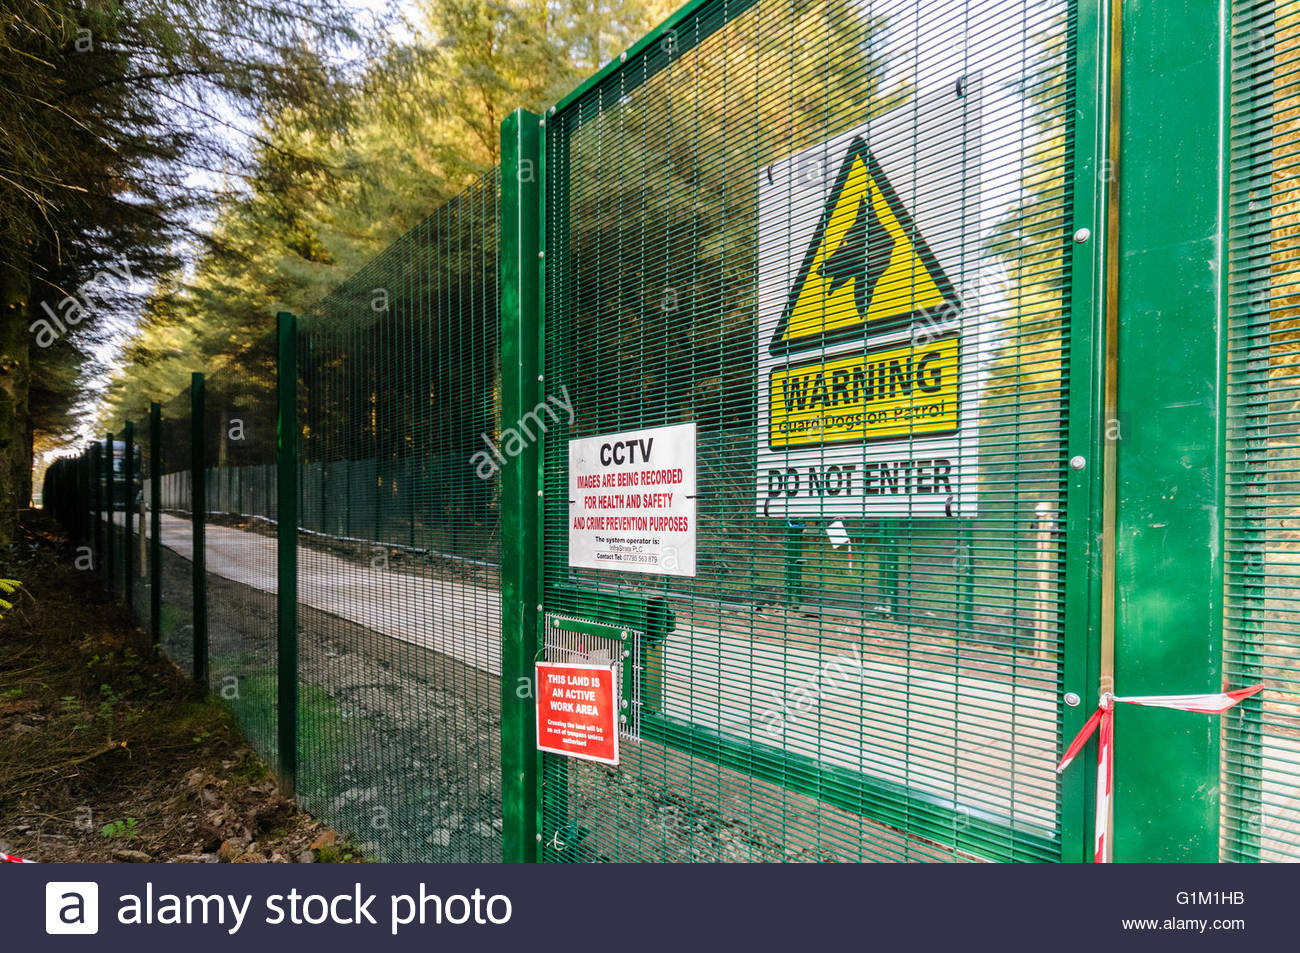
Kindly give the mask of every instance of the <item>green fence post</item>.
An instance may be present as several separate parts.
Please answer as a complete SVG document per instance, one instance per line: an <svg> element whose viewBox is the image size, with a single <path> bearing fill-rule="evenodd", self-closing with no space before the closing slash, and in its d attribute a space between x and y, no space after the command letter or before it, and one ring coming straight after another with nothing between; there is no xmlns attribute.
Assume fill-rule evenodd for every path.
<svg viewBox="0 0 1300 953"><path fill-rule="evenodd" d="M129 613L134 613L134 557L135 551L134 538L134 484L135 480L134 463L134 424L128 420L124 427L124 458L123 462L124 480L124 590L124 601Z"/></svg>
<svg viewBox="0 0 1300 953"><path fill-rule="evenodd" d="M1200 0L1123 4L1119 202L1118 351L1116 467L1114 688L1121 695L1220 691L1224 563L1222 534L1225 492L1226 186L1226 20L1217 4L1211 16ZM1114 860L1210 862L1219 860L1219 717L1120 704L1115 716Z"/></svg>
<svg viewBox="0 0 1300 953"><path fill-rule="evenodd" d="M91 547L93 569L93 533L94 529L92 507L92 487L97 475L93 468L93 461L88 453L83 453L78 461L81 476L80 497L79 502L81 513L81 524L83 528L83 544Z"/></svg>
<svg viewBox="0 0 1300 953"><path fill-rule="evenodd" d="M328 528L330 525L328 515L328 494L327 490L329 466L326 461L321 460L319 464L320 481L320 519L317 531L325 533L331 532ZM350 501L350 482L347 489L348 496L344 498ZM345 506L345 510L350 513L350 506ZM350 525L346 535L351 536Z"/></svg>
<svg viewBox="0 0 1300 953"><path fill-rule="evenodd" d="M286 796L292 798L296 789L298 716L297 577L297 472L297 332L295 315L281 311L277 316L278 345L277 372L277 553L278 579L277 734L281 789Z"/></svg>
<svg viewBox="0 0 1300 953"><path fill-rule="evenodd" d="M886 603L890 617L896 618L901 612L901 590L900 579L901 549L905 533L899 531L898 522L893 519L886 519L881 522L885 541L887 556L887 596Z"/></svg>
<svg viewBox="0 0 1300 953"><path fill-rule="evenodd" d="M796 607L802 604L804 532L804 524L787 520L785 530L784 562L785 588L786 600L791 606Z"/></svg>
<svg viewBox="0 0 1300 953"><path fill-rule="evenodd" d="M69 515L71 522L71 534L74 542L78 544L84 539L84 530L87 522L83 512L83 505L84 461L79 458L68 458L69 462L68 466L71 492L69 496Z"/></svg>
<svg viewBox="0 0 1300 953"><path fill-rule="evenodd" d="M150 524L149 532L150 552L150 623L151 643L155 650L160 646L161 638L161 542L160 538L161 464L161 409L159 403L155 402L150 404L149 423L149 435L151 451L149 476L150 484L149 504Z"/></svg>
<svg viewBox="0 0 1300 953"><path fill-rule="evenodd" d="M206 493L206 442L204 396L204 375L200 372L193 372L191 382L191 491L193 660L193 677L200 694L206 694L208 689L209 661L205 549Z"/></svg>
<svg viewBox="0 0 1300 953"><path fill-rule="evenodd" d="M113 433L109 431L105 436L104 469L107 517L104 571L110 597L115 593L114 564L113 554L115 530L115 505Z"/></svg>
<svg viewBox="0 0 1300 953"><path fill-rule="evenodd" d="M89 528L88 507L88 491L89 483L86 471L86 461L84 457L72 458L72 468L75 490L72 501L78 547L84 543Z"/></svg>
<svg viewBox="0 0 1300 953"><path fill-rule="evenodd" d="M539 508L541 451L535 442L501 470L502 760L503 859L507 862L535 861L540 828L538 786L540 758L536 749L534 665L537 656L542 588ZM541 400L542 364L539 344L541 313L539 251L541 208L539 116L518 109L501 123L500 213L501 420L518 420Z"/></svg>
<svg viewBox="0 0 1300 953"><path fill-rule="evenodd" d="M102 523L102 492L101 488L102 472L98 442L92 442L88 452L88 458L91 482L90 489L93 522L91 540L94 572L101 572L103 564L103 541L104 535Z"/></svg>
<svg viewBox="0 0 1300 953"><path fill-rule="evenodd" d="M1107 325L1112 303L1107 294L1114 239L1111 218L1117 140L1112 140L1114 53L1112 15L1119 10L1120 0L1091 0L1077 4L1075 69L1069 85L1074 121L1067 129L1066 151L1074 157L1071 219L1062 238L1064 275L1070 289L1068 361L1062 367L1067 373L1069 401L1067 435L1059 465L1065 475L1064 538L1064 598L1060 613L1063 641L1061 700L1058 726L1062 745L1068 744L1095 709L1100 678L1100 647L1113 614L1102 615L1105 577L1103 535L1105 484L1104 456ZM1095 777L1095 747L1060 777L1061 859L1070 863L1092 860ZM964 615L974 625L974 595L979 574L978 561L991 553L974 525L967 525L964 574L970 607Z"/></svg>

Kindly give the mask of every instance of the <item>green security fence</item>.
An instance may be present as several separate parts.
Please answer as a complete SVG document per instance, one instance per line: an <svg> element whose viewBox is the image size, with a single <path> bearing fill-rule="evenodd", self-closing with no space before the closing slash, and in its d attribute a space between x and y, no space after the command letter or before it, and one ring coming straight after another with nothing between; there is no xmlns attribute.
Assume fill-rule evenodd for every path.
<svg viewBox="0 0 1300 953"><path fill-rule="evenodd" d="M261 505L262 519L249 518L268 495L257 482L239 479L252 469L274 472L276 462L277 346L274 335L265 335L228 366L205 376L202 382L202 426L191 431L191 460L202 461L202 487L191 484L192 499L204 501L201 510L196 503L189 516L200 515L203 525L196 536L191 521L190 532L196 552L202 540L202 586L205 666L206 687L232 710L248 738L280 776L286 777L285 753L278 744L280 709L278 680L279 656L278 596L280 587L278 551L273 531L277 508Z"/></svg>
<svg viewBox="0 0 1300 953"><path fill-rule="evenodd" d="M499 620L500 501L496 482L478 478L469 458L496 429L499 322L497 308L497 176L494 170L449 202L299 320L297 338L300 421L298 596L299 793L306 805L377 845L377 854L395 860L491 861L501 855Z"/></svg>
<svg viewBox="0 0 1300 953"><path fill-rule="evenodd" d="M646 603L662 605L676 624L648 637L644 665L658 669L657 699L641 708L643 739L615 779L599 767L549 762L542 835L552 859L1060 859L1057 755L1064 658L1062 619L1065 429L1069 409L1062 370L1072 345L1063 322L1066 274L1060 264L1071 163L1067 151L1068 5L804 5L792 20L787 3L696 4L654 42L546 116L546 380L574 395L575 424L547 443L546 599L553 611L598 619ZM867 140L904 206L923 224L964 304L912 332L961 339L982 394L962 410L976 419L941 451L972 470L967 500L938 516L915 494L889 512L866 496L847 507L825 493L801 507L769 492L771 474L809 476L828 465L862 472L889 459L864 441L839 454L768 450L760 392L769 377L830 351L818 346L773 360L768 316L785 298L768 299L765 282L774 271L794 275L810 240L798 223L821 214L845 160L846 130ZM566 439L689 421L696 422L700 526L694 579L667 579L571 570L567 558ZM858 340L909 341L869 327Z"/></svg>
<svg viewBox="0 0 1300 953"><path fill-rule="evenodd" d="M1300 666L1295 471L1299 451L1296 159L1300 2L1235 0L1226 23L1197 15L1196 0L840 3L696 0L542 115L518 111L502 123L501 162L302 316L287 315L234 361L48 470L44 498L165 653L233 711L289 791L377 859L417 861L1079 861L1093 857L1094 748L1058 777L1055 762L1103 693L1209 692L1263 681L1266 691L1221 718L1134 708L1116 713L1115 860L1300 860ZM686 425L693 441L693 572L658 555L651 573L594 568L580 556L579 440ZM617 663L623 700L617 766L538 753L533 676L536 661Z"/></svg>

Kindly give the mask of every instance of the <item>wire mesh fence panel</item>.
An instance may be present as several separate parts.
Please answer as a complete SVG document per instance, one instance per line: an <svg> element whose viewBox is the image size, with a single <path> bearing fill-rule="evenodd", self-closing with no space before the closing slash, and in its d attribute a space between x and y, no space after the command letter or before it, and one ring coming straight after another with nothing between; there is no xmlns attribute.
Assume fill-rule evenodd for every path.
<svg viewBox="0 0 1300 953"><path fill-rule="evenodd" d="M471 457L498 433L497 176L493 171L429 216L299 321L300 436L298 569L300 724L298 792L306 806L363 846L368 857L393 861L491 861L501 859L500 753L499 490L495 476L477 474Z"/></svg>
<svg viewBox="0 0 1300 953"><path fill-rule="evenodd" d="M1294 517L1300 505L1296 474L1300 461L1300 313L1295 261L1300 254L1300 195L1295 186L1300 130L1300 4L1238 0L1232 6L1232 86L1227 438L1228 442L1224 678L1233 687L1263 682L1267 689L1223 718L1221 848L1224 860L1300 861L1300 580L1300 530Z"/></svg>
<svg viewBox="0 0 1300 953"><path fill-rule="evenodd" d="M251 743L275 771L280 769L277 741L278 562L274 519L277 403L276 339L266 334L205 380L203 450L206 498L204 530L209 659L209 690L233 712Z"/></svg>
<svg viewBox="0 0 1300 953"><path fill-rule="evenodd" d="M632 717L618 768L545 756L543 844L547 860L1057 859L1061 853L1057 778L1062 636L1066 293L1073 20L1066 2L738 2L695 3L668 29L546 117L546 390L572 401L546 438L546 610L639 629ZM676 471L640 473L659 485L584 492L574 481L570 440L611 434L638 441L693 423L695 483L694 515L664 522ZM694 570L654 547L670 528L694 525Z"/></svg>
<svg viewBox="0 0 1300 953"><path fill-rule="evenodd" d="M160 644L163 651L186 674L192 673L194 640L191 515L193 505L191 495L191 396L187 389L161 405L161 469L160 506Z"/></svg>

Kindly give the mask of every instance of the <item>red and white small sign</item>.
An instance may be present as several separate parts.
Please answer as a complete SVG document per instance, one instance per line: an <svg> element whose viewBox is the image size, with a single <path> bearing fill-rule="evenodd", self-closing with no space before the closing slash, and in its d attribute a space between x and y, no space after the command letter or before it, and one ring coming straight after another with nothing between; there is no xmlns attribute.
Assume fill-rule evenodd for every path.
<svg viewBox="0 0 1300 953"><path fill-rule="evenodd" d="M618 764L618 704L615 696L616 674L613 666L594 666L581 663L537 662L536 667L537 701L537 746L539 750L609 764Z"/></svg>

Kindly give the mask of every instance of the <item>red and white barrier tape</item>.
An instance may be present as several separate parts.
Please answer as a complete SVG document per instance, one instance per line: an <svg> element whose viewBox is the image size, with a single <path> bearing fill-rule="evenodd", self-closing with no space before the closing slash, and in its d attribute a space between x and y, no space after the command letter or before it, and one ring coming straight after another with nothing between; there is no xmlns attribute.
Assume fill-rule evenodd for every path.
<svg viewBox="0 0 1300 953"><path fill-rule="evenodd" d="M1223 714L1243 700L1263 690L1263 683L1246 688L1222 693L1205 694L1129 696L1116 696L1110 693L1103 694L1098 709L1091 715L1067 749L1056 770L1058 774L1067 768L1095 731L1099 732L1094 862L1107 863L1107 840L1109 836L1110 805L1113 783L1113 721L1114 703L1120 702L1150 707L1159 707L1205 714Z"/></svg>
<svg viewBox="0 0 1300 953"><path fill-rule="evenodd" d="M23 859L15 856L0 852L0 862L13 863L36 863L36 862Z"/></svg>

